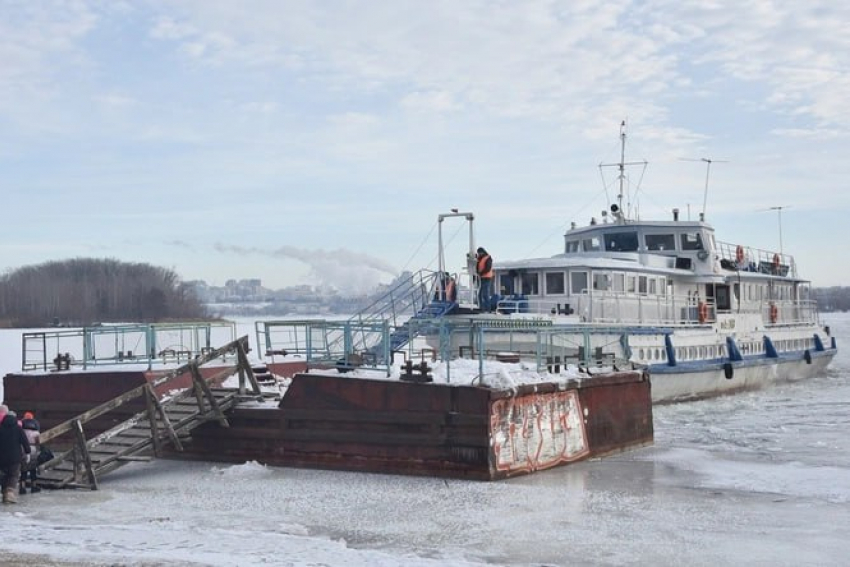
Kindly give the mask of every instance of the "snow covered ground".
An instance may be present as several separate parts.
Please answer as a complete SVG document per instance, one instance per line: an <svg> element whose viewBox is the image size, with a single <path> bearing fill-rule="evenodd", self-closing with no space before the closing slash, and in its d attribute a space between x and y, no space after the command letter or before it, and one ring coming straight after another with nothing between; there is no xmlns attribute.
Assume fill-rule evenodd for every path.
<svg viewBox="0 0 850 567"><path fill-rule="evenodd" d="M438 565L846 565L850 552L850 435L850 354L843 348L826 375L805 382L782 385L761 392L655 409L656 446L497 483L266 467L255 463L233 465L165 460L131 464L103 478L100 491L55 491L22 497L19 505L1 507L0 564L109 565L305 565L433 566ZM10 331L0 333L0 359L4 373L19 369L20 345ZM841 350L850 331L850 316L828 316Z"/></svg>

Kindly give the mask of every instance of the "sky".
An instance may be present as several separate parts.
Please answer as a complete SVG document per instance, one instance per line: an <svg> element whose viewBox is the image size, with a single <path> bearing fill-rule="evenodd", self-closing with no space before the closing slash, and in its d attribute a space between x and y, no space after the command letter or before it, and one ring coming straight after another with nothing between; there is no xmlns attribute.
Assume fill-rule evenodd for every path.
<svg viewBox="0 0 850 567"><path fill-rule="evenodd" d="M78 257L110 258L171 268L183 279L222 285L229 279L260 278L269 289L311 283L359 292L402 271L436 267L436 216L453 208L475 213L475 239L499 261L558 254L571 221L583 226L614 198L613 169L598 166L619 161L619 124L627 123L627 161L649 161L649 166L629 169L629 208L644 219L669 219L674 206L695 220L703 205L720 241L794 254L801 275L817 286L850 285L850 263L839 260L848 230L850 162L850 5L831 1L583 1L306 1L246 0L28 1L0 0L0 190L5 198L0 214L0 270ZM449 261L462 262L465 226L446 222Z"/></svg>

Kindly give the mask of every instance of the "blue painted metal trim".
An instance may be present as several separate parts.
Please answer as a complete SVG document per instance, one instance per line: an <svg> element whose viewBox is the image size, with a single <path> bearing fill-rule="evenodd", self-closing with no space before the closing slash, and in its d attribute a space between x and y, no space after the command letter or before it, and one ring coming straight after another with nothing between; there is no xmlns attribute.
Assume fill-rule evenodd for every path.
<svg viewBox="0 0 850 567"><path fill-rule="evenodd" d="M664 336L665 344L665 348L667 356L667 361L666 365L672 367L678 366L677 365L675 350L672 343L672 338L669 333Z"/></svg>
<svg viewBox="0 0 850 567"><path fill-rule="evenodd" d="M725 363L730 362L726 359L711 359L711 360L679 362L674 368L664 363L648 365L649 374L682 374L702 372L715 370L722 371ZM733 368L741 368L768 365L789 362L797 362L803 359L805 351L796 351L789 353L782 353L776 358L769 358L764 356L748 357L741 360L732 362ZM833 357L837 352L834 348L820 352L811 352L812 359L823 357Z"/></svg>
<svg viewBox="0 0 850 567"><path fill-rule="evenodd" d="M729 357L729 360L734 362L744 360L733 337L729 336L730 337L726 337L727 347Z"/></svg>
<svg viewBox="0 0 850 567"><path fill-rule="evenodd" d="M769 336L765 335L764 338L764 345L767 358L778 358L778 354L772 341Z"/></svg>

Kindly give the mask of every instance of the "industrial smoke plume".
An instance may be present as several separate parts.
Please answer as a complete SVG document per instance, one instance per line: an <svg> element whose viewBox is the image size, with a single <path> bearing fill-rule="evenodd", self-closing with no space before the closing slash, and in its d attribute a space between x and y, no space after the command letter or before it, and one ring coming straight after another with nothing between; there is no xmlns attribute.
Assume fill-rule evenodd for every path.
<svg viewBox="0 0 850 567"><path fill-rule="evenodd" d="M395 277L398 271L382 260L360 253L340 248L335 250L307 249L290 246L283 246L276 249L265 249L254 247L245 247L216 243L214 246L217 251L223 253L233 253L242 255L253 254L280 259L294 259L307 264L311 269L310 275L315 285L332 287L344 294L353 295L371 292L380 281L382 275L386 274Z"/></svg>

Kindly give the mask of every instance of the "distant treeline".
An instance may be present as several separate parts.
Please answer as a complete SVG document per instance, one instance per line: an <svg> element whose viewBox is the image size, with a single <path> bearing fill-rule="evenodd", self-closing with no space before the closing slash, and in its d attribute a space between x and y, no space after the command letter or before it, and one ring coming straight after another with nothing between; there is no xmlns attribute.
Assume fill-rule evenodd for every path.
<svg viewBox="0 0 850 567"><path fill-rule="evenodd" d="M815 288L812 290L814 299L818 301L818 309L823 312L847 311L850 310L850 287L837 287Z"/></svg>
<svg viewBox="0 0 850 567"><path fill-rule="evenodd" d="M29 327L59 325L87 325L100 322L155 322L167 320L198 320L206 317L206 310L195 296L191 288L182 284L177 274L170 270L141 263L125 263L110 259L72 259L19 268L0 277L0 325L14 327Z"/></svg>

